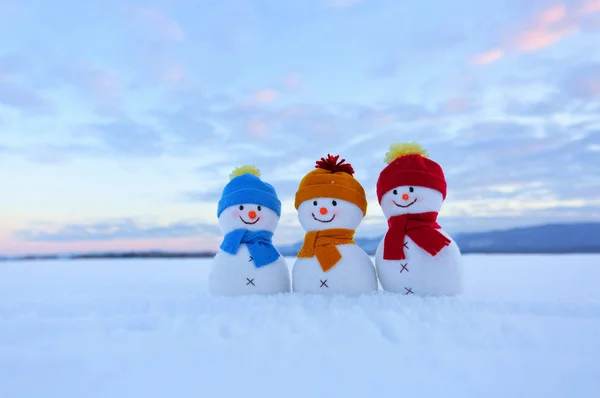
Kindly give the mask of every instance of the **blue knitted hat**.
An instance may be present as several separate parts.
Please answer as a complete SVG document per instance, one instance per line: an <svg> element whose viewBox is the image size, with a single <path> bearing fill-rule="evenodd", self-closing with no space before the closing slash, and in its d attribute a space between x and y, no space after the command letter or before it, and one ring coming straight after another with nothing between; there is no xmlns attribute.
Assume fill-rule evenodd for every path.
<svg viewBox="0 0 600 398"><path fill-rule="evenodd" d="M246 203L260 205L273 210L279 218L281 215L281 203L273 186L261 180L259 170L252 166L243 166L234 170L230 176L231 180L224 188L220 199L218 205L217 217L219 217L224 210L229 207Z"/></svg>

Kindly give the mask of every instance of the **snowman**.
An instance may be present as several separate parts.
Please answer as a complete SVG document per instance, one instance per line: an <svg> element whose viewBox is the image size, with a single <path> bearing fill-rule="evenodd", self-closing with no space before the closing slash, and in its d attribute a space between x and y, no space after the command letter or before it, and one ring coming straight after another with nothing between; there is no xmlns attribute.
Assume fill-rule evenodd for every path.
<svg viewBox="0 0 600 398"><path fill-rule="evenodd" d="M212 295L231 296L251 294L276 294L290 291L290 280L289 269L284 259L272 243L272 237L278 224L281 210L281 203L273 187L260 179L260 171L253 166L243 166L234 170L230 177L230 181L225 187L218 205L217 217L224 237L219 250L213 260L209 278L209 290Z"/></svg>
<svg viewBox="0 0 600 398"><path fill-rule="evenodd" d="M375 261L379 282L384 290L407 295L432 296L438 295L451 296L462 292L462 264L460 251L456 243L440 226L436 221L443 202L446 197L446 182L442 168L435 162L429 159L426 151L416 143L392 145L386 156L387 166L381 171L377 184L377 197L388 224L388 229L376 252Z"/></svg>
<svg viewBox="0 0 600 398"><path fill-rule="evenodd" d="M353 176L355 170L343 159L338 162L339 156L328 155L327 159L323 158L316 162L316 167L302 179L295 197L295 207L298 212L299 221L306 233L304 241L292 270L292 288L293 292L331 294L364 294L378 290L377 276L371 258L354 242L354 233L366 214L367 204L364 189Z"/></svg>

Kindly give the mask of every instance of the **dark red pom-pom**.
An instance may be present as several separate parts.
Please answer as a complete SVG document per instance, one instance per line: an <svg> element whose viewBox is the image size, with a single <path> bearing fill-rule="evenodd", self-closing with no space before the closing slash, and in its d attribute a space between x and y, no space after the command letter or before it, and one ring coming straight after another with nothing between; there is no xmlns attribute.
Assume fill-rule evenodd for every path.
<svg viewBox="0 0 600 398"><path fill-rule="evenodd" d="M315 168L318 168L330 171L331 173L342 172L352 175L354 174L354 170L351 164L345 163L345 159L341 159L338 163L339 155L333 156L329 153L326 158L322 158L316 162Z"/></svg>

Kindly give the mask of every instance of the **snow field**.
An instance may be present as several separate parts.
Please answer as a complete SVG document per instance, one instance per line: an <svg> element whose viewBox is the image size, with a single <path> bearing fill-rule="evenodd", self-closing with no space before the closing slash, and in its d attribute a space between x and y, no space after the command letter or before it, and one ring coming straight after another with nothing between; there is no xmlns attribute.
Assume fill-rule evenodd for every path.
<svg viewBox="0 0 600 398"><path fill-rule="evenodd" d="M213 298L206 291L210 260L102 260L0 263L0 398L139 397L385 397L390 396L425 397L596 397L600 395L600 288L600 256L586 255L552 256L501 256L465 255L466 272L465 294L456 298L423 298L380 293L356 297L289 294L263 297Z"/></svg>

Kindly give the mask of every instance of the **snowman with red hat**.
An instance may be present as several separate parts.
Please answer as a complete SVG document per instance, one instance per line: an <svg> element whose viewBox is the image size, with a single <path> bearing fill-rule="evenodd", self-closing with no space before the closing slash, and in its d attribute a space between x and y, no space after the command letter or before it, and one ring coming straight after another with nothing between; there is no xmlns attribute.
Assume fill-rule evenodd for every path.
<svg viewBox="0 0 600 398"><path fill-rule="evenodd" d="M376 252L375 260L378 277L382 288L387 291L409 295L427 296L432 295L443 295L450 296L460 294L462 290L462 279L463 273L461 253L456 243L441 227L437 222L437 216L446 197L446 183L443 171L439 164L428 158L427 152L418 144L414 143L393 144L386 155L387 166L381 171L377 184L377 192L378 200L388 224L388 229Z"/></svg>

